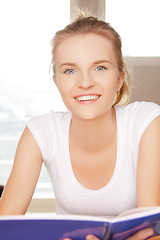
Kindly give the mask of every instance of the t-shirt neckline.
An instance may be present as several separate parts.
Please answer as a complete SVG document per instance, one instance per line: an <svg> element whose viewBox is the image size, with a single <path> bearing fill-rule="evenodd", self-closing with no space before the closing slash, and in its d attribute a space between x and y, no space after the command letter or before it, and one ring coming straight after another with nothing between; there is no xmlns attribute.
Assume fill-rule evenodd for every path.
<svg viewBox="0 0 160 240"><path fill-rule="evenodd" d="M116 106L114 106L115 111L116 115L117 129L117 148L116 161L114 171L112 176L108 183L102 187L98 189L94 190L95 189L90 189L84 186L79 182L74 173L71 162L69 147L69 131L72 118L72 114L70 114L70 116L68 120L68 127L66 133L66 153L66 161L67 163L70 176L71 177L73 182L77 185L77 187L83 190L84 191L95 193L98 193L105 190L106 191L113 183L116 177L118 169L119 169L119 164L120 140L120 132L119 121L118 110Z"/></svg>

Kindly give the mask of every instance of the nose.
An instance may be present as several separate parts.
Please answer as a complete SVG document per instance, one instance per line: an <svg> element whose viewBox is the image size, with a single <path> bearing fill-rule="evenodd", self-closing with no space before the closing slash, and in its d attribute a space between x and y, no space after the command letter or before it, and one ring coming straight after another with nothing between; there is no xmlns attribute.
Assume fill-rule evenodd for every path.
<svg viewBox="0 0 160 240"><path fill-rule="evenodd" d="M78 87L80 88L87 89L92 87L95 86L96 83L95 82L92 76L88 73L83 73L79 76L78 83Z"/></svg>

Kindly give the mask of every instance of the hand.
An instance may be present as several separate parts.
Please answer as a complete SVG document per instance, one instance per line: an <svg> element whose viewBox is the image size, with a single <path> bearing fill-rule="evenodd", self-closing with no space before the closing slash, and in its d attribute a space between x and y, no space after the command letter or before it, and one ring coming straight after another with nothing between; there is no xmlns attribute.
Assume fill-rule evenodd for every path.
<svg viewBox="0 0 160 240"><path fill-rule="evenodd" d="M140 231L139 231L132 236L127 239L128 240L140 240L149 239L147 238L151 239L148 237L151 237L154 233L153 229L151 228L147 228L142 230Z"/></svg>
<svg viewBox="0 0 160 240"><path fill-rule="evenodd" d="M126 239L127 240L143 240L147 239L153 235L154 233L153 229L151 228L147 228L145 229L144 229L140 231L139 231L132 236ZM100 239L92 235L88 235L87 237L86 235L86 240L100 240ZM68 240L70 240L69 238Z"/></svg>
<svg viewBox="0 0 160 240"><path fill-rule="evenodd" d="M85 239L86 240L101 240L93 235L87 235ZM73 240L69 238L64 238L66 239L62 239L65 240Z"/></svg>
<svg viewBox="0 0 160 240"><path fill-rule="evenodd" d="M140 231L139 231L132 236L125 240L144 240L150 237L154 234L154 232L152 228L148 228L144 229ZM87 235L86 238L86 240L101 240L95 236L91 235ZM63 239L66 240L71 240L73 239L67 238Z"/></svg>
<svg viewBox="0 0 160 240"><path fill-rule="evenodd" d="M87 235L85 239L86 240L101 240L93 235ZM73 240L69 238L64 238L66 239L62 239L65 240Z"/></svg>

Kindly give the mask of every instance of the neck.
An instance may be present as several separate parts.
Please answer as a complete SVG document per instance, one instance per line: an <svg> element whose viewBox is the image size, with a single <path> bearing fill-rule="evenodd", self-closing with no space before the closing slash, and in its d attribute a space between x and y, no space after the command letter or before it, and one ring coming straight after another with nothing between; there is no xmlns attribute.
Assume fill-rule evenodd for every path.
<svg viewBox="0 0 160 240"><path fill-rule="evenodd" d="M115 110L112 106L112 108L102 116L95 119L90 120L86 120L77 118L74 116L72 116L72 119L70 127L70 138L74 144L80 148L88 151L95 152L100 151L106 149L107 145L109 147L112 142L113 138L115 137L116 129L116 117Z"/></svg>

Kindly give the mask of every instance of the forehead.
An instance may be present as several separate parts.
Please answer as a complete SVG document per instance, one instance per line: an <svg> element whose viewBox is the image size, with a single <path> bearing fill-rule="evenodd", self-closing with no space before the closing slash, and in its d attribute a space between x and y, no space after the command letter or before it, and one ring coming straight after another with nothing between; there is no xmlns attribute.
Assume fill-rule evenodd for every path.
<svg viewBox="0 0 160 240"><path fill-rule="evenodd" d="M81 60L85 61L86 60L91 61L99 59L106 59L111 61L115 61L115 55L113 47L111 41L107 38L103 36L96 34L92 33L89 33L85 34L77 34L74 36L70 36L65 39L60 43L57 46L55 50L55 62L60 63L64 61L69 61L76 62Z"/></svg>

